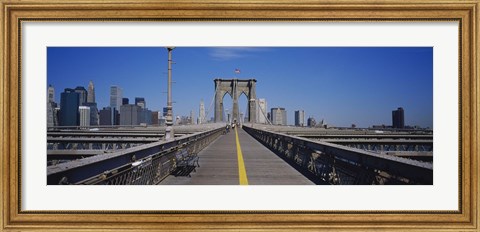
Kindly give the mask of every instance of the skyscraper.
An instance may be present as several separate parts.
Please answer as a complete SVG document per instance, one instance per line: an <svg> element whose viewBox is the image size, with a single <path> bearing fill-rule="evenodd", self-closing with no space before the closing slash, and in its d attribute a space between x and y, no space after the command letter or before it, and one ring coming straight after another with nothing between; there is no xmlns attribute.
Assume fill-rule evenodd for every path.
<svg viewBox="0 0 480 232"><path fill-rule="evenodd" d="M56 123L56 117L55 110L54 110L57 106L57 105L54 100L54 87L51 85L49 85L47 92L47 127L50 127L57 126Z"/></svg>
<svg viewBox="0 0 480 232"><path fill-rule="evenodd" d="M152 121L152 125L159 125L159 111L152 111L151 115Z"/></svg>
<svg viewBox="0 0 480 232"><path fill-rule="evenodd" d="M267 115L268 114L267 109L267 104L266 99L262 99L257 99L257 123L264 124L266 124L268 120Z"/></svg>
<svg viewBox="0 0 480 232"><path fill-rule="evenodd" d="M110 107L104 107L103 109L99 111L99 125L113 125L112 118L112 114L115 115L115 119L117 117L118 113L118 111L114 110L113 114L112 112L112 108Z"/></svg>
<svg viewBox="0 0 480 232"><path fill-rule="evenodd" d="M51 85L49 85L48 90L47 102L55 102L55 91L53 86Z"/></svg>
<svg viewBox="0 0 480 232"><path fill-rule="evenodd" d="M167 116L168 108L167 107L163 107L163 114L162 114L165 118Z"/></svg>
<svg viewBox="0 0 480 232"><path fill-rule="evenodd" d="M141 109L142 108L137 105L130 104L124 105L120 106L120 125L140 125L139 120L141 117Z"/></svg>
<svg viewBox="0 0 480 232"><path fill-rule="evenodd" d="M84 106L88 106L90 109L90 125L93 126L99 125L99 117L98 113L97 103L93 102L88 102L84 104Z"/></svg>
<svg viewBox="0 0 480 232"><path fill-rule="evenodd" d="M60 126L77 126L79 121L78 112L80 94L74 91L76 90L73 89L67 88L61 93L60 110Z"/></svg>
<svg viewBox="0 0 480 232"><path fill-rule="evenodd" d="M307 126L310 127L315 127L316 125L316 121L313 117L309 117L307 121Z"/></svg>
<svg viewBox="0 0 480 232"><path fill-rule="evenodd" d="M195 124L194 116L194 112L192 109L190 112L190 122L188 123L192 124Z"/></svg>
<svg viewBox="0 0 480 232"><path fill-rule="evenodd" d="M89 103L93 103L97 102L95 100L95 90L94 86L93 81L90 81L88 86L87 101Z"/></svg>
<svg viewBox="0 0 480 232"><path fill-rule="evenodd" d="M272 120L271 120L273 125L287 125L287 117L285 108L282 108L278 107L276 108L272 108L271 110L271 114Z"/></svg>
<svg viewBox="0 0 480 232"><path fill-rule="evenodd" d="M116 86L111 86L110 91L110 107L115 108L118 110L122 103L122 90L120 87Z"/></svg>
<svg viewBox="0 0 480 232"><path fill-rule="evenodd" d="M83 106L87 101L87 90L82 86L78 86L75 88L75 92L79 93L79 106Z"/></svg>
<svg viewBox="0 0 480 232"><path fill-rule="evenodd" d="M111 86L110 91L110 106L112 109L111 114L112 112L111 119L112 125L117 125L120 123L119 122L115 114L115 111L119 111L122 104L122 90L120 87L113 85L115 86Z"/></svg>
<svg viewBox="0 0 480 232"><path fill-rule="evenodd" d="M206 123L205 114L205 110L204 101L202 100L201 99L199 111L198 124L202 124Z"/></svg>
<svg viewBox="0 0 480 232"><path fill-rule="evenodd" d="M79 112L79 125L82 127L86 127L90 126L90 107L86 106L79 106L78 110Z"/></svg>
<svg viewBox="0 0 480 232"><path fill-rule="evenodd" d="M141 106L136 105L139 107L140 107L138 122L141 125L151 125L152 123L152 111L146 108L141 108Z"/></svg>
<svg viewBox="0 0 480 232"><path fill-rule="evenodd" d="M146 108L146 103L144 98L142 97L136 97L135 100L135 105L137 105L141 107L142 109Z"/></svg>
<svg viewBox="0 0 480 232"><path fill-rule="evenodd" d="M299 126L301 127L305 126L305 114L304 110L297 110L299 111L295 111L295 126Z"/></svg>
<svg viewBox="0 0 480 232"><path fill-rule="evenodd" d="M129 99L127 98L122 98L122 105L124 105L129 104Z"/></svg>
<svg viewBox="0 0 480 232"><path fill-rule="evenodd" d="M395 128L403 128L405 127L404 118L404 111L402 107L400 107L396 110L392 111L392 127Z"/></svg>
<svg viewBox="0 0 480 232"><path fill-rule="evenodd" d="M54 113L54 109L53 104L55 103L51 102L47 102L47 127L51 127L55 126L54 119L55 114Z"/></svg>

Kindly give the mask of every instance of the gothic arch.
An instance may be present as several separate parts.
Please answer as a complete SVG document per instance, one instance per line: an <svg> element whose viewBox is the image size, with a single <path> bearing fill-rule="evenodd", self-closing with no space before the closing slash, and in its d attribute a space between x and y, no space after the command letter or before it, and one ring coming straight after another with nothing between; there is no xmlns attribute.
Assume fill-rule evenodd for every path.
<svg viewBox="0 0 480 232"><path fill-rule="evenodd" d="M215 117L214 115L215 122L219 122L223 121L223 99L227 92L232 98L233 105L232 108L232 119L240 123L239 115L238 100L242 93L246 95L249 102L248 118L248 122L255 123L256 121L256 106L255 102L256 96L256 79L239 80L241 79L214 79L215 87Z"/></svg>

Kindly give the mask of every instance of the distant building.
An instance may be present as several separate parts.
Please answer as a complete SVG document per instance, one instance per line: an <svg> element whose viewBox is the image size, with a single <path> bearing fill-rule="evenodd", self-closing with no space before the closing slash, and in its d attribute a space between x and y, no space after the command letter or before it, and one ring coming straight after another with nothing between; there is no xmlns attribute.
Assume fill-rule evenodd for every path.
<svg viewBox="0 0 480 232"><path fill-rule="evenodd" d="M316 125L316 121L313 117L309 117L307 121L307 126L310 127L315 127Z"/></svg>
<svg viewBox="0 0 480 232"><path fill-rule="evenodd" d="M199 109L198 124L202 124L206 123L205 114L205 109L204 102L202 99L200 103Z"/></svg>
<svg viewBox="0 0 480 232"><path fill-rule="evenodd" d="M270 120L268 119L267 104L266 99L260 98L262 99L257 99L257 111L256 109L257 115L257 123L264 124L265 124Z"/></svg>
<svg viewBox="0 0 480 232"><path fill-rule="evenodd" d="M193 110L191 110L190 113L190 119L189 117L190 121L190 124L193 124L191 125L195 124L195 120Z"/></svg>
<svg viewBox="0 0 480 232"><path fill-rule="evenodd" d="M49 85L47 92L47 127L51 127L59 125L58 124L55 113L55 109L57 106L57 105L54 100L54 94L55 96L54 87L51 85Z"/></svg>
<svg viewBox="0 0 480 232"><path fill-rule="evenodd" d="M90 126L90 107L86 106L79 106L78 111L79 109L79 125L82 127L86 127Z"/></svg>
<svg viewBox="0 0 480 232"><path fill-rule="evenodd" d="M141 111L141 110L140 106L131 104L126 104L128 105L124 105L120 106L120 125L140 125Z"/></svg>
<svg viewBox="0 0 480 232"><path fill-rule="evenodd" d="M59 108L57 104L55 102L55 105L57 105L57 107L54 108L53 113L54 118L53 119L54 126L59 126L60 124L59 118L60 116L60 106Z"/></svg>
<svg viewBox="0 0 480 232"><path fill-rule="evenodd" d="M56 126L55 117L55 109L56 103L52 102L47 102L47 127L52 127Z"/></svg>
<svg viewBox="0 0 480 232"><path fill-rule="evenodd" d="M271 108L271 115L272 119L271 121L273 125L287 125L287 116L285 108L282 108L279 107L275 108Z"/></svg>
<svg viewBox="0 0 480 232"><path fill-rule="evenodd" d="M55 91L53 86L51 85L50 84L47 91L48 93L47 98L47 102L55 102Z"/></svg>
<svg viewBox="0 0 480 232"><path fill-rule="evenodd" d="M175 118L175 125L180 125L181 123L181 117L177 115Z"/></svg>
<svg viewBox="0 0 480 232"><path fill-rule="evenodd" d="M111 86L110 89L110 107L114 108L118 110L121 105L122 101L122 90L120 87L116 86Z"/></svg>
<svg viewBox="0 0 480 232"><path fill-rule="evenodd" d="M163 114L161 114L165 117L166 117L168 112L168 108L166 107L164 107L163 110Z"/></svg>
<svg viewBox="0 0 480 232"><path fill-rule="evenodd" d="M304 127L305 125L305 114L304 110L297 110L299 111L295 111L295 126Z"/></svg>
<svg viewBox="0 0 480 232"><path fill-rule="evenodd" d="M324 120L326 119L322 119L318 125L317 126L317 127L328 128L329 127L326 121Z"/></svg>
<svg viewBox="0 0 480 232"><path fill-rule="evenodd" d="M159 111L152 111L151 113L152 125L158 126L159 124Z"/></svg>
<svg viewBox="0 0 480 232"><path fill-rule="evenodd" d="M160 116L158 120L159 122L158 121L159 126L165 126L166 124L166 120L165 116L161 115L163 116Z"/></svg>
<svg viewBox="0 0 480 232"><path fill-rule="evenodd" d="M79 106L84 106L84 105L87 101L87 90L82 86L78 86L75 88L75 92L79 93Z"/></svg>
<svg viewBox="0 0 480 232"><path fill-rule="evenodd" d="M90 81L88 87L87 98L87 102L89 103L93 103L97 102L95 100L95 90L94 86L93 81Z"/></svg>
<svg viewBox="0 0 480 232"><path fill-rule="evenodd" d="M112 115L115 115L114 119L119 117L119 114L117 110L114 110L111 107L104 107L103 109L99 111L99 125L115 125L115 121L112 122ZM113 111L112 113L112 109Z"/></svg>
<svg viewBox="0 0 480 232"><path fill-rule="evenodd" d="M88 106L90 109L90 125L93 126L99 125L99 112L97 107L97 103L93 102L89 102L85 103L85 106Z"/></svg>
<svg viewBox="0 0 480 232"><path fill-rule="evenodd" d="M404 111L402 107L400 107L396 110L392 111L392 127L395 128L405 128L404 117Z"/></svg>
<svg viewBox="0 0 480 232"><path fill-rule="evenodd" d="M114 85L110 87L110 106L112 109L111 114L112 112L111 119L112 125L118 125L119 123L119 118L115 113L115 112L119 112L120 108L120 107L122 104L122 89L119 87Z"/></svg>
<svg viewBox="0 0 480 232"><path fill-rule="evenodd" d="M79 121L78 112L80 94L73 89L67 88L61 93L60 110L60 115L59 119L60 123L60 126L78 126Z"/></svg>
<svg viewBox="0 0 480 232"><path fill-rule="evenodd" d="M125 105L129 104L129 99L127 98L122 98L122 105Z"/></svg>
<svg viewBox="0 0 480 232"><path fill-rule="evenodd" d="M151 110L145 108L141 108L141 106L139 106L140 108L139 114L138 123L142 125L152 125L152 111L149 111Z"/></svg>
<svg viewBox="0 0 480 232"><path fill-rule="evenodd" d="M144 98L142 97L136 97L135 100L135 105L137 105L141 107L142 109L146 108L146 103Z"/></svg>

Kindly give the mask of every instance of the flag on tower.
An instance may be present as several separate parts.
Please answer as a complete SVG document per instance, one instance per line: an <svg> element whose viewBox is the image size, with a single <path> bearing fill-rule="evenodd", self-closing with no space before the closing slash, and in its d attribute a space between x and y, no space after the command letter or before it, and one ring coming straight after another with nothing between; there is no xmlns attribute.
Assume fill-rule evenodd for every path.
<svg viewBox="0 0 480 232"><path fill-rule="evenodd" d="M238 69L235 69L235 74L240 74L240 69L236 68Z"/></svg>

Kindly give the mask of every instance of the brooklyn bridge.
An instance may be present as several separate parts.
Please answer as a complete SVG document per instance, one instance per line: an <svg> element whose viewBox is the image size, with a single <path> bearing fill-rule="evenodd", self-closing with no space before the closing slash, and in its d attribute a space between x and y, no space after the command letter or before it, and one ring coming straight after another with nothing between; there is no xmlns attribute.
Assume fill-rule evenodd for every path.
<svg viewBox="0 0 480 232"><path fill-rule="evenodd" d="M295 185L320 184L366 185L375 184L433 184L433 134L419 131L379 131L363 129L332 129L280 126L251 123L244 123L228 129L225 123L206 124L174 127L174 138L165 141L165 127L131 127L121 126L90 129L80 128L50 128L47 134L47 184L52 185L64 184L141 185Z"/></svg>

